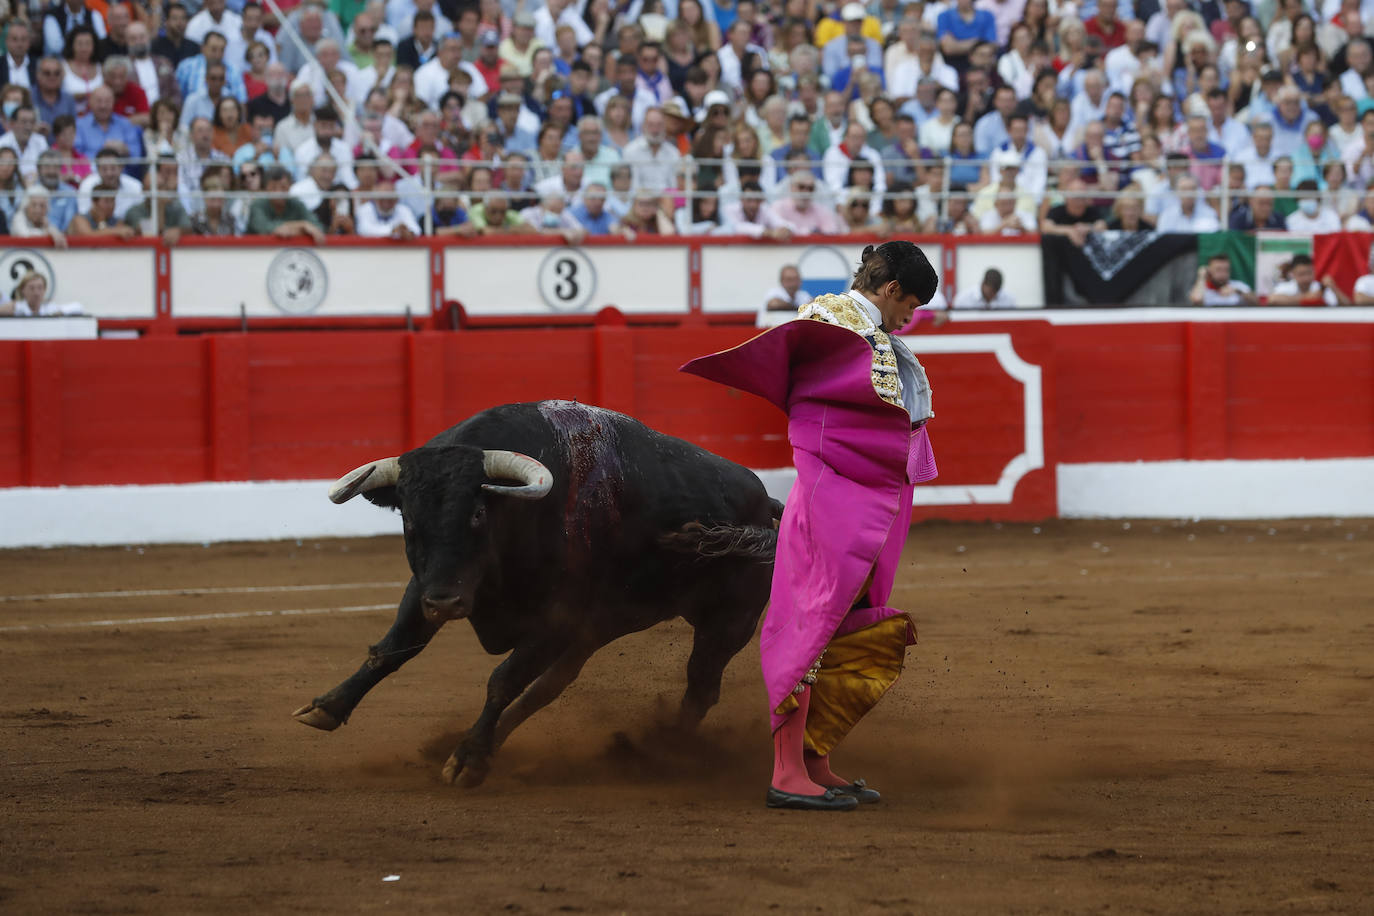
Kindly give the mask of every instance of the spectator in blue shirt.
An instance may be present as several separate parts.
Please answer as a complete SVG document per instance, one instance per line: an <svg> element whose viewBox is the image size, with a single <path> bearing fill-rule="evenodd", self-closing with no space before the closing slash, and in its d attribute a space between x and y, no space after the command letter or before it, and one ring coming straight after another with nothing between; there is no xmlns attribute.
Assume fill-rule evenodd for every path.
<svg viewBox="0 0 1374 916"><path fill-rule="evenodd" d="M777 163L772 181L765 184L780 183L787 173L784 163L792 153L799 152L814 160L815 158L809 146L809 140L811 129L811 120L804 114L795 114L788 121L788 143L773 150L769 155ZM812 171L819 178L822 174L818 164Z"/></svg>
<svg viewBox="0 0 1374 916"><path fill-rule="evenodd" d="M936 31L940 49L946 63L961 73L967 68L969 52L980 42L990 42L997 45L996 23L993 14L986 10L975 10L973 0L957 0L956 6L941 13L937 20Z"/></svg>
<svg viewBox="0 0 1374 916"><path fill-rule="evenodd" d="M572 215L591 237L609 235L615 219L605 208L607 192L606 187L599 183L591 183L585 189L580 200L569 209Z"/></svg>
<svg viewBox="0 0 1374 916"><path fill-rule="evenodd" d="M875 67L864 53L864 42L873 40L861 38L855 39L846 39L850 56L850 62L835 71L831 77L831 90L843 93L851 100L859 98L858 75L866 71L874 73L879 79L881 85L886 88L885 79L881 64ZM827 47L843 39L835 38ZM857 63L858 67L853 66Z"/></svg>
<svg viewBox="0 0 1374 916"><path fill-rule="evenodd" d="M221 61L207 65L204 74L204 83L202 89L186 97L180 115L179 127L184 130L188 128L191 122L197 118L205 118L214 122L216 108L220 99L224 95L227 77L227 68Z"/></svg>
<svg viewBox="0 0 1374 916"><path fill-rule="evenodd" d="M48 192L48 220L61 231L65 232L68 224L76 213L78 204L76 193L69 185L62 181L61 170L61 155L58 151L49 149L40 154L37 160L37 180Z"/></svg>
<svg viewBox="0 0 1374 916"><path fill-rule="evenodd" d="M443 194L435 197L431 215L434 236L460 236L467 237L477 234L477 227L469 218L467 212L461 205L457 197L449 194Z"/></svg>
<svg viewBox="0 0 1374 916"><path fill-rule="evenodd" d="M978 119L974 127L974 149L980 156L987 157L1003 143L1009 139L1006 123L1016 108L1017 102L1015 92L1010 86L1000 86L994 92L991 110Z"/></svg>
<svg viewBox="0 0 1374 916"><path fill-rule="evenodd" d="M248 101L242 73L237 66L224 60L226 38L217 32L210 32L205 37L201 47L201 54L187 58L178 65L175 72L176 81L185 99L206 88L206 69L212 63L223 63L226 69L225 87L229 94L245 105Z"/></svg>
<svg viewBox="0 0 1374 916"><path fill-rule="evenodd" d="M106 85L93 89L89 97L90 112L76 120L75 150L88 158L94 159L96 153L106 146L115 148L122 158L138 158L143 156L143 133L126 118L113 112L114 98L112 91ZM137 175L132 166L126 166L124 171Z"/></svg>

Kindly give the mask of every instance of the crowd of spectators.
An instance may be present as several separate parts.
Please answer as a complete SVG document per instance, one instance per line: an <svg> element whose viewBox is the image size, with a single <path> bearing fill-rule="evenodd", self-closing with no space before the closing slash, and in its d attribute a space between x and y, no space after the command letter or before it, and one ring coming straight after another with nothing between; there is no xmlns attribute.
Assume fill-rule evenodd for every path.
<svg viewBox="0 0 1374 916"><path fill-rule="evenodd" d="M1106 229L1206 232L1223 228L1331 232L1374 224L1374 0L912 0L328 0L281 3L284 21L253 0L187 0L162 4L100 0L0 0L4 51L0 61L0 231L19 236L258 234L408 238L420 234L548 233L574 239L589 235L739 234L773 238L819 233L1060 234L1081 245L1089 233Z"/></svg>

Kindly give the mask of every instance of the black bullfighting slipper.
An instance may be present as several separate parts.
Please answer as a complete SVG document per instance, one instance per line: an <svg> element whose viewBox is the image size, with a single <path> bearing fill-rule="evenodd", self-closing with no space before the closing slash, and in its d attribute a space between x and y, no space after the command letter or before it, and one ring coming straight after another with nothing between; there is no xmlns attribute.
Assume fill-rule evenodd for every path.
<svg viewBox="0 0 1374 916"><path fill-rule="evenodd" d="M852 810L858 806L858 801L854 796L842 794L839 789L827 789L822 795L807 795L788 793L770 787L767 794L767 807L773 808L820 811L845 811Z"/></svg>
<svg viewBox="0 0 1374 916"><path fill-rule="evenodd" d="M850 784L833 788L835 792L855 798L862 804L873 804L878 803L883 799L878 791L867 787L865 779L860 778Z"/></svg>

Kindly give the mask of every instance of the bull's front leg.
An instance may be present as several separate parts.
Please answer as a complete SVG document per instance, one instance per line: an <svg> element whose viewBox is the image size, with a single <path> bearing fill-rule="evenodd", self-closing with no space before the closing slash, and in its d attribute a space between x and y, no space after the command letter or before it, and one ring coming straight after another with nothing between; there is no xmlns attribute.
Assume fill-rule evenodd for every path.
<svg viewBox="0 0 1374 916"><path fill-rule="evenodd" d="M331 732L347 721L351 713L367 692L424 648L442 625L443 617L436 622L428 619L422 611L419 588L412 577L405 591L392 627L378 643L370 647L367 660L354 674L324 695L316 698L293 714L296 720L315 728Z"/></svg>
<svg viewBox="0 0 1374 916"><path fill-rule="evenodd" d="M489 678L486 702L477 720L443 767L443 778L450 784L456 783L466 789L482 784L490 769L490 759L497 746L496 727L503 712L533 681L544 673L566 648L567 640L542 636L517 645L506 660L496 667Z"/></svg>

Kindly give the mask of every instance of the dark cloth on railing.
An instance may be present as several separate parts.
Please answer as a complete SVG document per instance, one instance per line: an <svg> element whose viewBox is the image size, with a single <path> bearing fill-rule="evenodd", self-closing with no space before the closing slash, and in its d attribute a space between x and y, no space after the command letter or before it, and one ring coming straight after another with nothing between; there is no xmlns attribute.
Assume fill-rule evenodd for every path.
<svg viewBox="0 0 1374 916"><path fill-rule="evenodd" d="M1091 233L1081 249L1065 236L1045 235L1041 237L1043 279L1046 302L1080 307L1137 304L1186 304L1186 291L1195 277L1195 254L1199 237L1190 234L1128 233ZM1172 262L1184 255L1188 256L1184 276L1174 278ZM1137 293L1151 281L1158 289L1152 289L1149 301L1138 301Z"/></svg>

